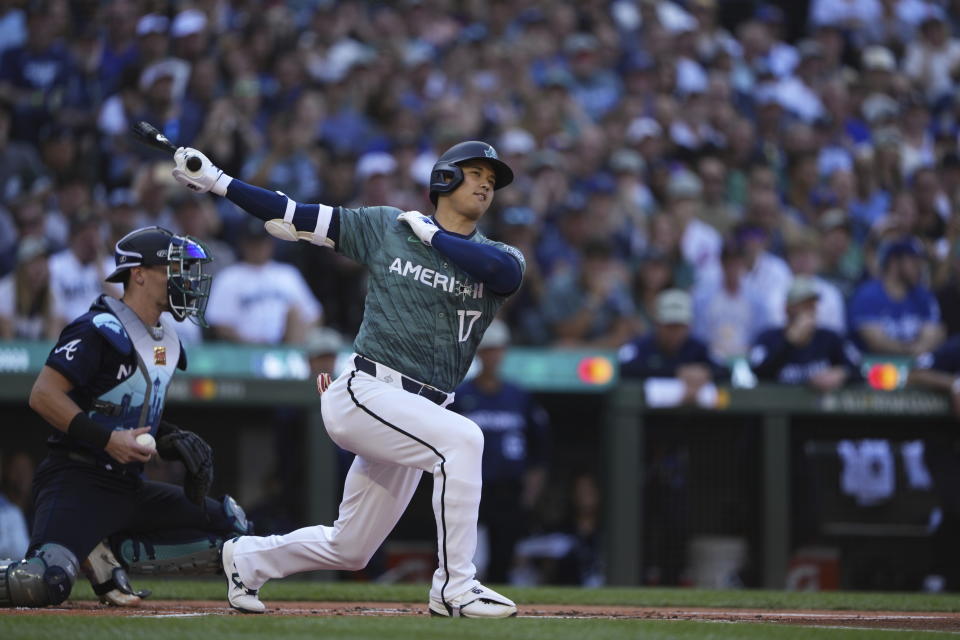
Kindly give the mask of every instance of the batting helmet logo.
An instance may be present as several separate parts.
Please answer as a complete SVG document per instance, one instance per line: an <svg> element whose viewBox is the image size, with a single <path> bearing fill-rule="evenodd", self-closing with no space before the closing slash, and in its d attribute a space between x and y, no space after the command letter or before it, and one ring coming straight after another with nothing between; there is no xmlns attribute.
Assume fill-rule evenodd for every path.
<svg viewBox="0 0 960 640"><path fill-rule="evenodd" d="M439 195L452 192L463 182L463 173L459 165L470 160L485 160L491 164L496 176L495 191L510 184L514 177L513 172L507 164L500 160L494 147L482 141L466 141L455 145L442 154L435 164L431 172L430 191L430 198L434 205L437 204Z"/></svg>

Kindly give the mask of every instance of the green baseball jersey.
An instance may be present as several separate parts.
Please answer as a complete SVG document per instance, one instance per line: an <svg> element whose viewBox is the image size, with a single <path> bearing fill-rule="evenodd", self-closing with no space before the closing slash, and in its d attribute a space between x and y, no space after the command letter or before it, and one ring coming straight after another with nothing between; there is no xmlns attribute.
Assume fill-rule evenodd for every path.
<svg viewBox="0 0 960 640"><path fill-rule="evenodd" d="M367 266L369 274L364 316L354 347L357 352L419 381L449 392L461 382L471 364L481 337L507 297L493 293L432 247L423 244L406 224L396 220L402 210L393 207L379 206L354 209L340 208L339 252ZM474 242L495 246L517 258L523 271L525 263L522 253L514 247L489 240L478 231L469 239Z"/></svg>

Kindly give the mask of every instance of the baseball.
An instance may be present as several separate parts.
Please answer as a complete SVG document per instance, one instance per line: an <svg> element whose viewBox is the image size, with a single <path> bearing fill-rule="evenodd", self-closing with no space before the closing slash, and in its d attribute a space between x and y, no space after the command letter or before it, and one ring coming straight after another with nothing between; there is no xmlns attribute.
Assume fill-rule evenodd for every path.
<svg viewBox="0 0 960 640"><path fill-rule="evenodd" d="M156 448L156 443L154 438L151 434L147 433L143 433L136 437L136 442L140 445L144 447L148 448L152 450Z"/></svg>

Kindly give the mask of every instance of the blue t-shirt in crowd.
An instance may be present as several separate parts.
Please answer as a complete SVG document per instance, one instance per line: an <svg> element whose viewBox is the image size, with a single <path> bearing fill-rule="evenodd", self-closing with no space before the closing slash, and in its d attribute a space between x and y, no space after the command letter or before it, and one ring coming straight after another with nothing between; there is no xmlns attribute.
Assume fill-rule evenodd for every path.
<svg viewBox="0 0 960 640"><path fill-rule="evenodd" d="M535 403L531 395L518 386L503 382L498 390L493 393L484 392L471 380L456 388L456 401L450 408L472 420L480 426L484 435L484 449L482 463L482 475L484 482L503 480L519 480L529 468L542 465L546 462L549 437L549 420L545 411Z"/></svg>
<svg viewBox="0 0 960 640"><path fill-rule="evenodd" d="M860 375L859 367L861 359L860 351L836 332L822 328L816 329L809 343L801 347L791 344L786 338L784 327L764 331L757 338L749 353L750 366L759 379L788 384L806 384L813 375L834 366L842 366L848 370L848 380L858 379Z"/></svg>
<svg viewBox="0 0 960 640"><path fill-rule="evenodd" d="M688 364L702 364L710 368L715 378L725 375L725 370L712 360L705 343L689 335L677 351L671 354L661 350L655 339L655 334L652 332L631 341L620 348L619 355L621 377L630 378L667 377L675 377L678 367Z"/></svg>
<svg viewBox="0 0 960 640"><path fill-rule="evenodd" d="M915 365L917 369L931 369L946 372L952 374L960 374L960 334L952 337L937 349L933 351L922 354L916 358Z"/></svg>
<svg viewBox="0 0 960 640"><path fill-rule="evenodd" d="M911 342L916 339L925 324L939 322L940 318L939 306L934 295L925 287L921 285L916 286L901 300L894 300L890 298L879 279L873 279L860 286L854 293L848 305L848 324L852 336L861 348L865 346L858 332L866 325L880 325L889 338L902 342Z"/></svg>

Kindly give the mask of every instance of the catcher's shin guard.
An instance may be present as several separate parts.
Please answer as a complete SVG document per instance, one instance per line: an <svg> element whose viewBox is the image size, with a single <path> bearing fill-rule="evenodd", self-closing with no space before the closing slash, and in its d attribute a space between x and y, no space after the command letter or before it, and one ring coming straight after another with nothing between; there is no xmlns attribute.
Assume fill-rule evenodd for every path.
<svg viewBox="0 0 960 640"><path fill-rule="evenodd" d="M148 597L152 593L148 590L134 591L125 570L118 561L114 554L105 541L101 541L86 558L81 565L81 569L91 583L94 592L99 598L101 603L114 606L131 607L139 606L144 598Z"/></svg>
<svg viewBox="0 0 960 640"><path fill-rule="evenodd" d="M61 545L49 543L43 545L27 559L19 561L0 560L0 607L42 607L60 604L68 598L79 573L78 563L73 553Z"/></svg>

